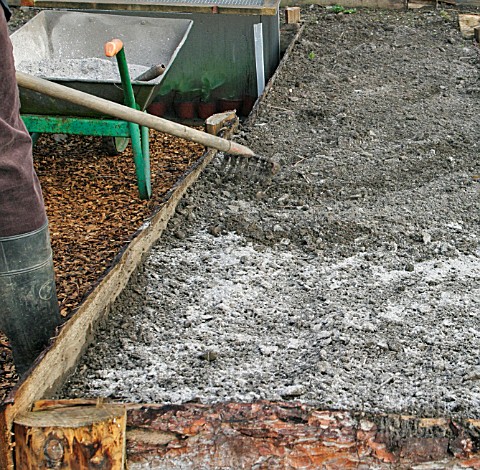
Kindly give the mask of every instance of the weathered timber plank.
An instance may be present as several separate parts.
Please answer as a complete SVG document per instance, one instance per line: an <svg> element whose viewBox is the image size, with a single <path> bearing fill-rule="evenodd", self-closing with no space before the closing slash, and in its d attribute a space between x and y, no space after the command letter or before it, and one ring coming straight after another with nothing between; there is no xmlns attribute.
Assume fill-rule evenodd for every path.
<svg viewBox="0 0 480 470"><path fill-rule="evenodd" d="M457 5L461 7L480 7L480 0L456 0L455 3Z"/></svg>
<svg viewBox="0 0 480 470"><path fill-rule="evenodd" d="M406 7L406 0L337 0L301 0L293 2L287 1L280 5L307 5L314 4L324 6L330 6L335 4L340 5L346 8L371 8L394 9L401 9Z"/></svg>
<svg viewBox="0 0 480 470"><path fill-rule="evenodd" d="M407 5L408 9L432 8L436 8L436 1L434 0L419 0L411 1L413 0L408 0Z"/></svg>
<svg viewBox="0 0 480 470"><path fill-rule="evenodd" d="M125 465L126 407L121 405L102 404L98 406L77 406L43 411L22 413L16 417L14 425L15 435L15 458L16 468L24 470L34 470L51 468L88 469L98 468L114 470L123 470Z"/></svg>
<svg viewBox="0 0 480 470"><path fill-rule="evenodd" d="M474 28L474 37L477 43L480 43L480 26L478 26Z"/></svg>
<svg viewBox="0 0 480 470"><path fill-rule="evenodd" d="M379 415L342 411L322 411L300 403L257 402L208 405L191 404L181 405L128 405L127 410L127 462L129 470L184 468L214 468L237 469L264 468L338 468L346 469L369 468L388 468L405 469L424 463L431 468L480 468L479 432L480 422L471 420L459 421L445 418L429 419L396 415Z"/></svg>
<svg viewBox="0 0 480 470"><path fill-rule="evenodd" d="M39 400L34 403L31 410L33 412L50 410L64 408L69 408L77 406L93 406L99 405L102 403L111 403L105 400L101 399L76 398L78 399L51 399Z"/></svg>
<svg viewBox="0 0 480 470"><path fill-rule="evenodd" d="M182 180L177 183L167 195L163 204L155 215L139 231L122 254L118 261L81 305L75 315L63 325L53 342L37 360L22 382L18 384L8 397L0 411L0 469L13 470L12 437L12 422L18 414L29 410L35 401L52 395L64 382L75 366L92 339L95 326L107 316L110 306L126 286L131 276L151 248L159 239L181 198L191 185L196 181L203 170L216 154L216 150L208 150ZM232 136L233 128L226 133L226 137Z"/></svg>
<svg viewBox="0 0 480 470"><path fill-rule="evenodd" d="M133 3L128 0L102 0L98 2L88 2L80 0L21 0L21 4L25 6L39 8L46 8L92 10L92 9L103 10L120 10L154 12L202 13L209 14L237 14L262 15L269 16L278 14L279 0L266 0L262 6L246 5L238 4L234 6L217 6L213 4L201 4L177 3L160 2L156 3L147 1Z"/></svg>
<svg viewBox="0 0 480 470"><path fill-rule="evenodd" d="M269 93L284 68L286 63L296 44L299 40L305 28L305 25L302 25L297 32L294 38L291 42L289 46L286 50L276 70L268 82L260 98L256 102L254 106L247 119L245 120L244 125L245 127L249 127L253 125L258 115L259 107L261 103L266 97Z"/></svg>

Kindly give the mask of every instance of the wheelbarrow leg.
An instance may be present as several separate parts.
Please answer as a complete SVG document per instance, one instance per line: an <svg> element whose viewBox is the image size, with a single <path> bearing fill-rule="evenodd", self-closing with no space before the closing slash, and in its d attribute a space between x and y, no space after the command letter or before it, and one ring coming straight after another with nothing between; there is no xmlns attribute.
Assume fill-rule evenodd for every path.
<svg viewBox="0 0 480 470"><path fill-rule="evenodd" d="M144 164L145 180L146 189L149 197L151 196L151 178L149 146L149 128L141 125L141 132L142 152Z"/></svg>
<svg viewBox="0 0 480 470"><path fill-rule="evenodd" d="M144 138L143 133L144 135L143 127L141 128L137 124L129 123L131 138L133 156L134 160L137 183L139 194L141 199L148 199L151 195L150 170L148 147L145 155L144 147L148 146L148 128L147 131L147 139ZM146 139L146 145L144 142Z"/></svg>
<svg viewBox="0 0 480 470"><path fill-rule="evenodd" d="M129 127L133 153L137 182L139 193L141 199L148 199L151 195L151 181L150 170L148 129L133 123L129 123ZM115 51L118 66L121 78L122 86L124 93L125 104L134 109L139 109L135 99L128 69L127 63L123 46L120 41L121 48Z"/></svg>

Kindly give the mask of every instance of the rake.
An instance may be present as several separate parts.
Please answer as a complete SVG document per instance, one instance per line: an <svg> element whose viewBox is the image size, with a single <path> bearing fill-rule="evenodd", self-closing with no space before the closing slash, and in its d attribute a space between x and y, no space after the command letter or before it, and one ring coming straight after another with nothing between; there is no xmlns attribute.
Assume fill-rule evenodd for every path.
<svg viewBox="0 0 480 470"><path fill-rule="evenodd" d="M204 145L204 146L216 149L224 153L231 168L230 161L233 157L251 161L254 169L261 168L274 175L279 168L277 163L270 159L256 154L250 148L232 141L191 128L120 104L31 75L17 71L16 76L18 85L31 90L78 105L86 107L93 110L125 121L130 122Z"/></svg>

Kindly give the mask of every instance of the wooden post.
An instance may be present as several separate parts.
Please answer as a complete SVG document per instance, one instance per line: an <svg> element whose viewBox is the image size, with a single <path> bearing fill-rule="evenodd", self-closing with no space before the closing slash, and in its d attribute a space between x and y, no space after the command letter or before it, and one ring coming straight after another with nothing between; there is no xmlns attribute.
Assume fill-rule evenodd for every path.
<svg viewBox="0 0 480 470"><path fill-rule="evenodd" d="M480 26L478 26L474 28L474 36L477 43L480 43Z"/></svg>
<svg viewBox="0 0 480 470"><path fill-rule="evenodd" d="M116 470L123 470L125 465L126 419L126 407L122 405L103 404L98 406L79 406L63 407L34 412L27 412L17 416L14 422L15 440L15 459L16 469L29 470L67 468L73 470L94 468Z"/></svg>
<svg viewBox="0 0 480 470"><path fill-rule="evenodd" d="M237 120L235 111L226 111L228 112L214 114L208 118L205 123L205 129L208 134L214 135L218 135L228 121Z"/></svg>
<svg viewBox="0 0 480 470"><path fill-rule="evenodd" d="M475 34L475 28L480 26L480 15L476 14L459 14L458 17L459 25L461 34L464 39L473 39Z"/></svg>
<svg viewBox="0 0 480 470"><path fill-rule="evenodd" d="M300 11L301 11L300 7L286 7L285 10L285 23L287 24L291 24L300 23Z"/></svg>

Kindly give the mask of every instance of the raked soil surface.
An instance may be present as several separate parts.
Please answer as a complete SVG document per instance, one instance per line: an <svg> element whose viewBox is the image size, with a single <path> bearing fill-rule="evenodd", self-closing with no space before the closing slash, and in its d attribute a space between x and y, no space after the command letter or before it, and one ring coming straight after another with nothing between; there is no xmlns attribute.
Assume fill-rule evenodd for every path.
<svg viewBox="0 0 480 470"><path fill-rule="evenodd" d="M242 128L237 140L280 162L283 170L272 178L258 178L250 165L232 174L222 166L223 156L212 163L183 201L166 232L117 304L75 373L62 392L63 397L104 396L128 401L165 403L293 399L322 407L478 418L480 413L480 163L479 159L480 109L479 46L460 37L455 11L401 12L365 11L343 16L317 6L303 11L305 30L253 123Z"/></svg>

